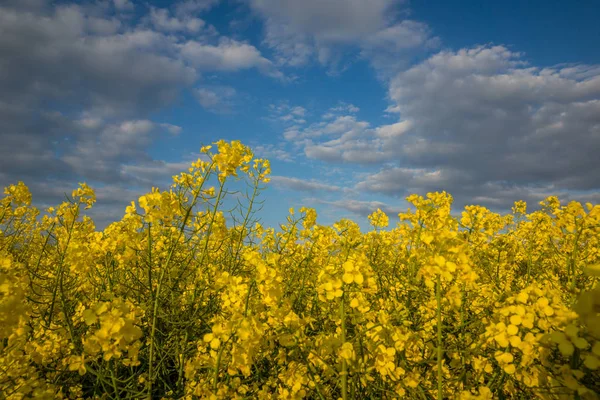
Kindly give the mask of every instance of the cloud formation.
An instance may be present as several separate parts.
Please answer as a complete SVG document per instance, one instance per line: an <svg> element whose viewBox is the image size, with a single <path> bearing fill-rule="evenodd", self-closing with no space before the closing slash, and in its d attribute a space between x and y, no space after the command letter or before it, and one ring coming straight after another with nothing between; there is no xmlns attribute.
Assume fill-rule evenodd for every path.
<svg viewBox="0 0 600 400"><path fill-rule="evenodd" d="M394 157L394 153L385 146L407 130L408 122L402 122L390 125L384 125L374 129L368 122L359 120L355 115L348 115L344 112L355 112L359 109L352 105L342 105L331 109L323 115L321 121L313 123L307 127L293 126L287 128L282 136L303 152L306 157L332 163L352 163L360 165L379 164Z"/></svg>
<svg viewBox="0 0 600 400"><path fill-rule="evenodd" d="M594 171L600 167L600 67L579 65L542 68L527 65L521 55L501 46L481 46L474 48L441 52L397 75L390 85L390 97L395 101L403 119L411 124L411 129L393 140L387 140L389 148L393 148L399 166L372 175L359 184L362 189L400 195L413 191L445 189L460 195L461 200L476 199L484 193L491 198L506 198L500 193L509 191L515 200L519 198L540 199L536 192L553 193L599 190L600 179Z"/></svg>
<svg viewBox="0 0 600 400"><path fill-rule="evenodd" d="M281 102L277 104L270 104L268 108L269 115L266 119L277 123L282 123L287 126L288 129L295 129L300 126L306 124L307 109L301 106L292 106L287 102Z"/></svg>
<svg viewBox="0 0 600 400"><path fill-rule="evenodd" d="M171 16L168 10L152 7L150 13L150 18L153 25L157 30L169 32L174 32L181 31L193 33L197 33L206 25L205 21L199 18L195 17L186 16L182 18L179 18L175 16Z"/></svg>
<svg viewBox="0 0 600 400"><path fill-rule="evenodd" d="M185 90L191 90L204 72L232 72L253 68L266 75L281 79L282 75L254 46L219 35L200 18L200 14L215 5L216 1L182 1L167 10L125 0L91 3L52 3L42 0L8 0L0 4L0 140L0 185L5 186L22 179L29 185L40 204L54 204L63 200L63 193L70 193L77 181L86 181L105 193L144 192L153 184L167 183L174 172L170 166L181 166L154 159L148 154L155 141L177 135L182 128L167 121L153 121L152 116L177 100ZM227 107L235 92L228 88L220 91L219 104L209 102L215 88L199 85L210 92L200 92L200 102L212 109ZM128 198L123 196L118 204L127 205ZM108 202L109 194L97 197Z"/></svg>
<svg viewBox="0 0 600 400"><path fill-rule="evenodd" d="M271 181L274 185L288 189L299 191L315 192L315 191L338 192L342 190L339 186L327 184L319 182L313 180L309 181L297 178L274 175L271 177Z"/></svg>
<svg viewBox="0 0 600 400"><path fill-rule="evenodd" d="M307 0L300 2L293 0L249 0L252 8L268 18L274 19L291 27L300 34L310 34L324 40L339 41L351 41L375 32L385 27L390 11L396 0L374 0L367 2L360 0Z"/></svg>
<svg viewBox="0 0 600 400"><path fill-rule="evenodd" d="M383 77L407 64L409 54L416 49L435 47L440 43L426 24L410 20L401 19L403 2L398 0L316 0L301 1L289 0L248 0L249 7L264 20L264 44L276 52L276 64L297 67L305 65L314 60L329 67L335 72L345 53L349 48L359 49L362 56L371 61L374 67L378 69Z"/></svg>
<svg viewBox="0 0 600 400"><path fill-rule="evenodd" d="M352 199L342 199L331 201L315 198L309 199L315 203L327 205L334 208L351 212L353 214L362 217L366 217L372 213L379 209L386 213L391 221L399 213L405 211L380 201L364 201Z"/></svg>
<svg viewBox="0 0 600 400"><path fill-rule="evenodd" d="M457 208L472 202L506 210L516 198L536 202L553 193L565 200L600 201L600 179L595 172L600 166L600 65L564 65L541 67L528 63L525 55L501 46L489 45L439 51L442 42L428 24L408 18L405 2L398 0L276 0L247 0L243 2L263 24L262 36L224 35L210 23L210 10L219 4L218 0L182 0L163 8L129 0L104 0L96 2L51 2L47 0L4 0L0 6L0 166L0 186L25 179L45 205L60 201L77 181L85 180L98 188L103 212L158 182L164 184L187 164L155 159L150 154L159 141L164 155L183 129L164 115L193 115L199 106L218 115L234 113L243 105L263 107L268 115L249 127L261 129L265 121L280 134L271 139L261 133L261 144L244 137L258 156L301 166L299 177L274 176L272 184L286 189L324 195L318 204L364 216L376 209L394 210L380 199L391 198L390 204L411 193L445 190L455 195ZM358 60L368 60L386 89L390 106L381 112L389 121L384 124L366 103L361 111L350 96L327 110L316 110L307 86L285 92L279 84L292 81L288 71L321 63L330 73ZM240 112L223 125L235 131L247 121ZM261 87L261 100L239 101L246 91ZM192 97L193 101L171 114L161 112ZM248 80L236 82L235 76L262 78L274 87ZM311 178L310 173L326 176L335 186ZM199 113L210 120L224 117ZM223 30L228 24L215 23ZM233 10L236 15L246 7Z"/></svg>
<svg viewBox="0 0 600 400"><path fill-rule="evenodd" d="M270 160L276 160L286 162L295 162L295 156L288 151L287 151L281 143L277 145L268 143L266 144L255 144L251 146L253 152L256 157Z"/></svg>
<svg viewBox="0 0 600 400"><path fill-rule="evenodd" d="M202 107L209 111L216 113L223 113L225 114L233 112L233 109L237 92L233 87L214 85L206 86L195 88L193 93L196 98Z"/></svg>
<svg viewBox="0 0 600 400"><path fill-rule="evenodd" d="M400 199L411 193L446 190L455 196L457 207L476 202L498 209L508 209L514 200L521 199L537 203L548 195L557 194L566 199L580 198L591 199L599 198L600 179L595 171L600 167L600 66L570 65L542 68L529 65L523 55L501 46L478 46L456 51L441 51L395 75L389 85L389 97L394 103L386 111L400 114L401 118L397 123L375 126L352 115L350 108L338 107L323 115L321 120L304 127L294 126L286 129L282 136L307 157L327 163L380 168L375 172L367 172L359 176L354 188L363 193L386 195Z"/></svg>
<svg viewBox="0 0 600 400"><path fill-rule="evenodd" d="M284 75L275 67L271 61L262 56L259 50L255 47L249 44L240 42L229 38L222 37L217 45L206 44L195 41L189 41L181 46L181 53L184 59L199 70L218 71L236 71L253 68L256 68L267 75L277 78L283 79Z"/></svg>

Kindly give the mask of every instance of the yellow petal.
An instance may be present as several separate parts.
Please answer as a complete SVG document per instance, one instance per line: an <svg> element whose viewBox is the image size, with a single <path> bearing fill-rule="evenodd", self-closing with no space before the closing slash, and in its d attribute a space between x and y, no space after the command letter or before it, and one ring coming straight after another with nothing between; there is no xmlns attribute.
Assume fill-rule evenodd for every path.
<svg viewBox="0 0 600 400"><path fill-rule="evenodd" d="M210 343L210 347L215 350L218 349L221 343L221 341L220 340L215 338Z"/></svg>
<svg viewBox="0 0 600 400"><path fill-rule="evenodd" d="M364 282L364 278L362 274L360 273L358 273L354 275L354 282L355 282L360 285L361 284Z"/></svg>
<svg viewBox="0 0 600 400"><path fill-rule="evenodd" d="M574 346L569 342L563 342L559 344L559 351L565 356L570 356L573 354L574 350Z"/></svg>
<svg viewBox="0 0 600 400"><path fill-rule="evenodd" d="M509 364L504 367L504 371L508 374L514 374L516 370L516 368L514 364Z"/></svg>
<svg viewBox="0 0 600 400"><path fill-rule="evenodd" d="M97 317L94 311L90 309L87 309L83 311L83 315L84 321L87 325L91 325L95 323L97 321Z"/></svg>
<svg viewBox="0 0 600 400"><path fill-rule="evenodd" d="M354 279L354 277L353 275L349 273L345 273L342 278L345 283L349 284L353 283Z"/></svg>
<svg viewBox="0 0 600 400"><path fill-rule="evenodd" d="M507 333L511 336L513 336L517 334L518 332L518 327L512 324L507 327Z"/></svg>

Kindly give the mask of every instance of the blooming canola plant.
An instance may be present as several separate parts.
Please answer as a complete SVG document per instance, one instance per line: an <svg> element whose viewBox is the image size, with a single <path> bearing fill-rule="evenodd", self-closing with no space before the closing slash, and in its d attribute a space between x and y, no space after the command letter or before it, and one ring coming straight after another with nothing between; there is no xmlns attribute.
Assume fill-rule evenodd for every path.
<svg viewBox="0 0 600 400"><path fill-rule="evenodd" d="M452 196L444 192L408 196L411 209L399 214L396 227L389 227L390 218L379 209L369 217L373 230L363 233L355 222L343 219L330 226L319 225L315 209L292 210L281 231L263 227L254 217L260 191L269 180L270 162L254 158L252 150L238 142L221 141L201 149L203 156L174 179L168 191L153 190L126 208L123 218L99 232L84 211L95 204L94 190L82 183L70 199L40 217L23 182L5 188L0 211L0 398L129 399L364 399L368 398L449 399L598 399L600 390L600 205L572 203L563 206L555 196L541 202L542 209L528 214L526 203L517 200L510 214L500 215L480 206L467 206L458 218L451 215ZM248 183L246 202L238 205L239 218L228 221L222 207L231 179Z"/></svg>

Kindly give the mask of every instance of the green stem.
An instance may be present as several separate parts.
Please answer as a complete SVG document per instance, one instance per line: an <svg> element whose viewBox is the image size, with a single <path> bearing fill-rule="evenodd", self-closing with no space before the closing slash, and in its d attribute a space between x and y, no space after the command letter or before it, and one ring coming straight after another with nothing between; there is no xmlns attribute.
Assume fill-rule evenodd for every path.
<svg viewBox="0 0 600 400"><path fill-rule="evenodd" d="M216 362L214 370L213 389L213 391L215 395L217 394L218 386L218 379L220 364L224 347L225 347L225 343L222 343L218 353Z"/></svg>
<svg viewBox="0 0 600 400"><path fill-rule="evenodd" d="M239 254L243 243L243 233L248 223L257 194L258 188L258 181L253 186L253 191L252 196L250 199L246 214L244 217L244 220L241 226L239 240L236 247L234 259L234 263L238 261Z"/></svg>
<svg viewBox="0 0 600 400"><path fill-rule="evenodd" d="M187 211L179 231L179 235L175 242L170 249L164 266L162 266L157 286L156 293L154 297L154 303L152 317L152 321L150 339L149 360L148 389L147 398L151 400L152 394L152 389L154 378L153 374L154 372L154 361L155 353L154 355L157 320L160 295L163 281L175 249L184 231L187 222L194 206L195 205L200 192L198 190L194 196L191 205Z"/></svg>
<svg viewBox="0 0 600 400"><path fill-rule="evenodd" d="M578 226L576 217L574 217L574 220L576 232L573 245L573 250L569 262L570 284L570 290L573 291L575 287L576 279L575 275L576 271L576 265L578 254L578 243L582 230L580 231Z"/></svg>
<svg viewBox="0 0 600 400"><path fill-rule="evenodd" d="M148 288L150 292L152 301L154 298L154 292L152 289L152 248L151 223L149 223L148 226Z"/></svg>
<svg viewBox="0 0 600 400"><path fill-rule="evenodd" d="M341 384L342 388L342 399L347 400L348 396L347 389L347 373L348 375L347 366L347 362L345 358L342 358ZM344 308L345 300L345 292L341 298L340 313L341 321L341 325L342 345L346 343L346 335L345 312L345 306Z"/></svg>
<svg viewBox="0 0 600 400"><path fill-rule="evenodd" d="M437 386L438 391L437 398L439 400L443 400L442 369L442 357L443 353L442 344L442 326L441 303L441 280L439 274L437 278L436 289L437 311L437 381L438 379Z"/></svg>
<svg viewBox="0 0 600 400"><path fill-rule="evenodd" d="M118 390L116 378L113 371L111 370L110 372L113 389L116 397L114 398L119 399L120 399L119 391ZM110 365L114 368L112 369L116 369L114 363L112 359Z"/></svg>

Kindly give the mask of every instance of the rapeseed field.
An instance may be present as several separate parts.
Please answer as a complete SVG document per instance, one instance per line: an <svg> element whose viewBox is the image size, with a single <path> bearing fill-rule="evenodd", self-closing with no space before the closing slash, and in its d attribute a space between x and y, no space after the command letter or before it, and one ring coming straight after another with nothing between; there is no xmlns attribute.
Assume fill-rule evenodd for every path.
<svg viewBox="0 0 600 400"><path fill-rule="evenodd" d="M0 206L0 398L5 399L562 399L596 399L600 397L600 206L573 202L562 206L556 197L547 197L539 211L527 213L527 204L517 200L510 214L500 215L480 206L467 206L458 219L451 214L452 197L445 192L408 196L411 209L392 217L378 210L369 217L373 229L365 234L354 221L344 219L330 226L319 225L314 209L292 210L280 230L260 226L255 212L270 172L269 161L254 158L251 150L240 143L219 141L202 149L203 156L174 179L169 191L154 190L128 205L122 219L99 232L84 211L95 204L94 190L82 183L69 199L43 215L31 205L31 193L22 181L6 188ZM223 205L231 180L245 181L249 188L232 221Z"/></svg>

